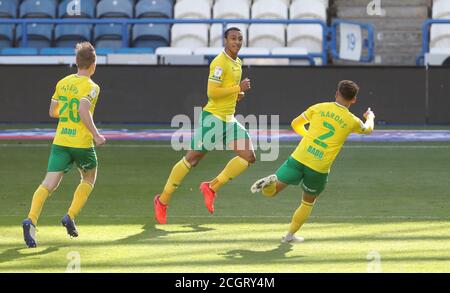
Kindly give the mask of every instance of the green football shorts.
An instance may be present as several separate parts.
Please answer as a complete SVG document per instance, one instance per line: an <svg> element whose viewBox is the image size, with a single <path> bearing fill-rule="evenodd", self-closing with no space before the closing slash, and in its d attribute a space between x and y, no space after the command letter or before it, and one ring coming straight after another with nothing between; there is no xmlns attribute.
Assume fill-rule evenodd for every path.
<svg viewBox="0 0 450 293"><path fill-rule="evenodd" d="M95 168L97 165L97 159L96 152L94 148L76 148L61 146L53 144L51 150L50 156L49 158L47 172L58 172L62 171L66 173L70 170L74 162L75 162L78 168L82 170L89 170Z"/></svg>
<svg viewBox="0 0 450 293"><path fill-rule="evenodd" d="M328 173L320 173L308 167L296 160L291 156L290 156L275 173L277 176L278 180L286 184L293 185L299 185L301 182L301 186L304 191L312 195L319 195L325 188L326 184L328 180Z"/></svg>
<svg viewBox="0 0 450 293"><path fill-rule="evenodd" d="M213 150L225 150L231 142L242 138L251 139L246 129L237 121L229 122L225 122L215 116L211 113L203 110L199 119L199 126L195 129L193 137L191 141L191 150L201 152L205 152Z"/></svg>

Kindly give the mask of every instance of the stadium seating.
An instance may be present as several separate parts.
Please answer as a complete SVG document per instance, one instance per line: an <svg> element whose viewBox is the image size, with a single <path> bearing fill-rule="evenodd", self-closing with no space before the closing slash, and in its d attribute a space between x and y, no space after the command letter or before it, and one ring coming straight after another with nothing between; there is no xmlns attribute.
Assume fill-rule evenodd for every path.
<svg viewBox="0 0 450 293"><path fill-rule="evenodd" d="M104 48L117 49L122 47L122 25L116 24L99 24L94 27L93 41L95 42L95 46L99 48Z"/></svg>
<svg viewBox="0 0 450 293"><path fill-rule="evenodd" d="M154 50L158 47L167 47L170 43L170 25L162 24L137 24L133 26L132 37L132 43L134 47L143 48L150 48ZM173 2L169 0L141 0L136 5L136 18L145 18L149 17L164 18L172 18L173 12Z"/></svg>
<svg viewBox="0 0 450 293"><path fill-rule="evenodd" d="M252 6L252 19L288 19L288 5L282 0L265 0L263 1L259 1L255 2Z"/></svg>
<svg viewBox="0 0 450 293"><path fill-rule="evenodd" d="M222 47L223 45L223 25L221 24L212 24L210 28L210 47ZM239 28L241 31L243 36L244 44L243 46L246 46L247 38L247 31L248 25L246 24L236 24L230 23L228 24L227 24L226 28L235 27Z"/></svg>
<svg viewBox="0 0 450 293"><path fill-rule="evenodd" d="M181 19L189 18L198 19L207 19L211 18L211 6L210 1L206 0L183 0L176 3L174 7L174 17Z"/></svg>
<svg viewBox="0 0 450 293"><path fill-rule="evenodd" d="M24 0L20 5L20 12L19 14L21 18L56 18L56 2L53 0Z"/></svg>
<svg viewBox="0 0 450 293"><path fill-rule="evenodd" d="M2 0L1 2L0 0L0 18L16 18L17 14L17 3L14 1L6 1Z"/></svg>
<svg viewBox="0 0 450 293"><path fill-rule="evenodd" d="M322 50L323 31L321 26L317 24L300 24L298 25L294 24L292 25L288 25L287 30L287 47L298 47L305 48L308 52L315 53L320 53Z"/></svg>
<svg viewBox="0 0 450 293"><path fill-rule="evenodd" d="M39 49L49 47L51 47L53 31L53 24L39 24L33 23L28 25L27 29L28 35L28 46ZM22 25L18 25L16 28L16 41L19 47L23 46L22 31Z"/></svg>
<svg viewBox="0 0 450 293"><path fill-rule="evenodd" d="M433 0L432 13L432 18L435 19L449 19L450 17L450 1L448 0L435 0L434 2Z"/></svg>
<svg viewBox="0 0 450 293"><path fill-rule="evenodd" d="M309 52L314 53L318 53L322 51L323 30L321 26L317 24L291 24L287 26L287 47L295 47L304 48ZM326 8L321 0L294 0L290 7L290 19L318 19L326 22Z"/></svg>
<svg viewBox="0 0 450 293"><path fill-rule="evenodd" d="M450 24L432 24L430 30L430 49L434 50L438 48L446 48L450 49ZM433 2L432 13L433 19L450 19L450 0L437 0Z"/></svg>
<svg viewBox="0 0 450 293"><path fill-rule="evenodd" d="M326 10L329 0L157 0L75 0L81 3L79 14L71 14L68 6L73 0L0 0L0 18L84 18L88 19L109 18L143 19L147 18L208 19L293 19L316 18L326 21ZM158 48L172 47L177 53L179 48L187 48L196 54L204 54L204 52L216 52L223 44L223 24L153 24L128 25L129 36L125 44L136 48L135 52L147 52L154 51ZM51 55L52 51L56 56L68 51L79 41L92 41L98 50L106 52L116 52L123 47L122 34L122 24L100 24L96 25L84 24L29 24L28 29L28 46L40 49L56 47L56 50L42 50L42 54ZM244 39L244 51L261 48L269 50L288 46L295 51L321 52L322 48L322 28L316 25L250 24L228 23L226 28L234 26L241 29ZM0 48L23 45L21 25L0 25ZM436 36L437 44L444 39ZM435 2L448 2L450 0L440 0ZM432 32L433 36L440 34ZM124 50L130 53L134 50ZM444 10L447 6L441 5Z"/></svg>
<svg viewBox="0 0 450 293"><path fill-rule="evenodd" d="M52 56L65 55L75 55L75 50L72 46L72 48L44 48L39 51L40 55Z"/></svg>
<svg viewBox="0 0 450 293"><path fill-rule="evenodd" d="M60 24L55 26L55 35L54 35L56 47L65 48L73 48L78 42L85 41L91 41L91 37L92 25L86 24L75 24L77 25L69 24Z"/></svg>
<svg viewBox="0 0 450 293"><path fill-rule="evenodd" d="M277 47L281 47L285 46L285 25L281 24L250 24L248 31L248 42L250 47L262 47L270 49ZM257 1L252 6L252 19L288 19L288 7L285 1L279 0L266 0L264 1Z"/></svg>
<svg viewBox="0 0 450 293"><path fill-rule="evenodd" d="M99 24L95 26L94 31L94 38L95 46L99 48L103 48L118 49L122 47L122 25L113 23L111 24ZM101 0L97 5L97 9L96 14L97 18L133 18L133 5L132 1L105 0ZM128 45L129 40L126 40Z"/></svg>
<svg viewBox="0 0 450 293"><path fill-rule="evenodd" d="M188 48L207 47L208 45L208 24L175 24L172 26L171 45L173 47L184 47ZM188 1L184 0L182 1Z"/></svg>
<svg viewBox="0 0 450 293"><path fill-rule="evenodd" d="M282 2L287 6L290 4L291 0L277 0ZM259 2L263 2L266 0L253 0L253 3Z"/></svg>
<svg viewBox="0 0 450 293"><path fill-rule="evenodd" d="M173 18L173 3L169 0L141 0L136 4L135 11L135 17L138 18L150 17L154 17Z"/></svg>
<svg viewBox="0 0 450 293"><path fill-rule="evenodd" d="M240 0L217 0L213 8L213 18L220 18L237 19L235 18L250 19L250 6L248 2Z"/></svg>
<svg viewBox="0 0 450 293"><path fill-rule="evenodd" d="M215 56L219 54L223 51L223 48L221 47L199 47L201 48L196 48L193 50L193 54L196 55L203 55Z"/></svg>
<svg viewBox="0 0 450 293"><path fill-rule="evenodd" d="M164 47L160 47L155 50L155 54L158 55L168 56L171 55L190 55L193 53L192 49L188 48L180 48Z"/></svg>
<svg viewBox="0 0 450 293"><path fill-rule="evenodd" d="M58 9L58 16L61 18L73 17L84 18L93 18L95 17L95 13L96 1L94 0L78 0L79 6L80 8L79 15L75 14L72 14L71 8L70 6L68 10L68 5L74 0L64 0L59 4ZM76 12L78 11L73 11Z"/></svg>
<svg viewBox="0 0 450 293"><path fill-rule="evenodd" d="M249 47L262 47L270 49L277 47L281 47L285 46L285 26L277 24L253 24L249 26L248 34L249 42Z"/></svg>
<svg viewBox="0 0 450 293"><path fill-rule="evenodd" d="M204 47L208 46L209 24L175 24L172 26L171 37L171 47L184 47L189 48ZM211 18L211 1L207 0L183 0L177 2L174 7L174 14L175 18L186 19L207 19Z"/></svg>
<svg viewBox="0 0 450 293"><path fill-rule="evenodd" d="M39 51L35 48L5 48L0 51L1 56L2 55L27 55L25 56L33 55L37 55Z"/></svg>
<svg viewBox="0 0 450 293"><path fill-rule="evenodd" d="M133 5L131 1L109 0L101 0L97 5L97 11L96 16L99 18L106 18L104 17L113 18L133 18Z"/></svg>
<svg viewBox="0 0 450 293"><path fill-rule="evenodd" d="M170 40L170 26L162 24L138 24L133 26L132 41L134 47L143 48L150 48L155 49L159 47L165 47L169 46Z"/></svg>
<svg viewBox="0 0 450 293"><path fill-rule="evenodd" d="M290 7L290 19L319 19L326 22L326 8L324 4L319 0L294 0Z"/></svg>
<svg viewBox="0 0 450 293"><path fill-rule="evenodd" d="M1 25L0 26L0 48L4 48L11 47L13 43L14 37L14 25L10 24L3 24Z"/></svg>

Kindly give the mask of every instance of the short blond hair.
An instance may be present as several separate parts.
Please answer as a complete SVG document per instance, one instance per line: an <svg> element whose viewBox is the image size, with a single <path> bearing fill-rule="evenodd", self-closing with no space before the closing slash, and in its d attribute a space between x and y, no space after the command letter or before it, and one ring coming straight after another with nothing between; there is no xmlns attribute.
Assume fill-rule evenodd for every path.
<svg viewBox="0 0 450 293"><path fill-rule="evenodd" d="M78 68L81 69L87 69L93 64L96 62L96 56L95 49L91 43L87 42L81 42L76 45L76 63Z"/></svg>

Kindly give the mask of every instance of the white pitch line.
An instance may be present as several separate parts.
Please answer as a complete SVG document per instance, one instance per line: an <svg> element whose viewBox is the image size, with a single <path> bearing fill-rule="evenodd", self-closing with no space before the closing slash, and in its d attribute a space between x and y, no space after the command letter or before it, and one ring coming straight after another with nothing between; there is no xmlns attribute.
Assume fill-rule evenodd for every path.
<svg viewBox="0 0 450 293"><path fill-rule="evenodd" d="M317 219L327 218L328 219L412 219L435 220L449 220L450 216L437 217L433 216L365 216L361 215L345 216L338 216L325 215L321 216L310 216L310 218ZM182 215L180 216L170 216L170 218L198 218L202 219L207 218L207 219L220 218L218 219L225 218L235 219L246 218L278 218L289 219L292 217L290 215L280 216L282 215L264 216L258 216L242 215L238 216L234 215L213 216L189 215ZM147 217L144 215L140 216L136 215L100 215L95 216L85 215L84 218L140 218ZM0 215L0 217L19 217L24 215ZM45 215L45 217L59 217L62 215Z"/></svg>
<svg viewBox="0 0 450 293"><path fill-rule="evenodd" d="M450 144L448 145L391 145L351 145L345 146L342 148L355 149L363 149L367 148L382 149L450 149ZM99 147L102 148L171 148L171 144L147 144L149 145L141 144L110 144ZM0 147L9 148L33 148L37 147L48 148L52 145L48 144L0 144ZM277 147L282 148L293 148L297 146L297 144L282 144ZM264 145L264 150L269 147L268 145Z"/></svg>

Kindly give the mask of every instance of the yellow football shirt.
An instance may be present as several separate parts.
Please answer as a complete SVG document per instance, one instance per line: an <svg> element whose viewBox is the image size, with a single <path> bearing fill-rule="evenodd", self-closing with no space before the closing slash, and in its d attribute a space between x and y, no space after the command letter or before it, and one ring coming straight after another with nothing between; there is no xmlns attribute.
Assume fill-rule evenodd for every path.
<svg viewBox="0 0 450 293"><path fill-rule="evenodd" d="M309 128L306 135L301 141L296 149L292 154L293 158L312 169L321 173L329 173L331 166L341 149L350 133L368 134L370 130L365 128L364 123L349 111L347 107L341 105L335 102L329 102L327 103L320 103L312 106L301 114L309 121Z"/></svg>
<svg viewBox="0 0 450 293"><path fill-rule="evenodd" d="M89 148L94 147L93 136L81 120L79 113L80 100L84 98L90 101L91 105L90 110L91 115L93 115L98 98L100 90L99 86L92 81L89 77L73 74L62 79L58 82L54 93L51 99L58 102L59 116L59 121L53 143L57 145L78 148Z"/></svg>
<svg viewBox="0 0 450 293"><path fill-rule="evenodd" d="M218 83L225 88L233 87L240 84L242 73L242 62L238 57L235 61L223 51L211 62L210 66L209 81L212 82ZM228 121L234 115L238 96L238 91L228 96L219 99L215 99L211 97L208 97L208 103L203 109L213 114L224 121Z"/></svg>

